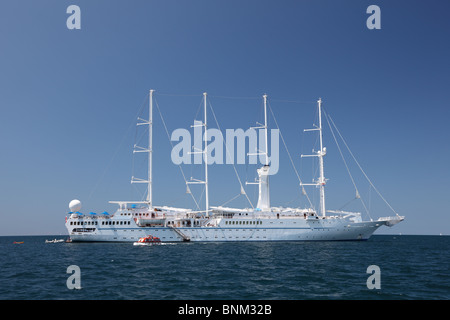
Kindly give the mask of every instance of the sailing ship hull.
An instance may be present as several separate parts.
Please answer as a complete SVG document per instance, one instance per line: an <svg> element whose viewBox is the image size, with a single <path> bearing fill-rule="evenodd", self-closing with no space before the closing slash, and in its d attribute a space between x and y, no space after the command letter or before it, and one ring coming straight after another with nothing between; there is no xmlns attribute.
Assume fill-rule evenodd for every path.
<svg viewBox="0 0 450 320"><path fill-rule="evenodd" d="M180 242L184 241L199 242L217 242L264 241L311 241L366 240L382 225L386 225L386 221L350 222L346 219L264 219L261 224L252 224L253 220L234 219L236 224L229 224L231 220L227 223L223 219L214 226L172 227L167 226L155 227L141 227L137 225L120 227L100 227L88 232L80 232L68 230L72 241L91 242L134 242L141 237L151 234L161 239L162 242Z"/></svg>

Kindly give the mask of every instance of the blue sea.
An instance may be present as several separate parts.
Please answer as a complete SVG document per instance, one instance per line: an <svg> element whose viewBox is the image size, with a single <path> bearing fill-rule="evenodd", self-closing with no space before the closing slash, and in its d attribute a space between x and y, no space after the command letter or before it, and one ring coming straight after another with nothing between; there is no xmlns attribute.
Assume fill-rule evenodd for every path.
<svg viewBox="0 0 450 320"><path fill-rule="evenodd" d="M63 237L59 236L28 236L0 237L0 300L448 300L450 296L450 236L375 235L366 242L286 242L180 243L141 247L134 246L130 243L58 243L49 244L44 241ZM78 266L81 289L68 289L67 280L73 274L66 269L73 265ZM379 288L368 288L368 280L373 274L367 270L369 266L378 266L377 279L372 278L371 283L377 282ZM13 244L21 240L24 244Z"/></svg>

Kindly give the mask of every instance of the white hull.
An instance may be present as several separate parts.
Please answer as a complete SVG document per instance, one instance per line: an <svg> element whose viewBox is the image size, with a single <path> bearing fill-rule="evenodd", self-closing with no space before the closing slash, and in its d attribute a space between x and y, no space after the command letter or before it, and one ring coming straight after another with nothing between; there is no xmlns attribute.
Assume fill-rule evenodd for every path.
<svg viewBox="0 0 450 320"><path fill-rule="evenodd" d="M72 241L125 242L136 242L139 238L150 235L160 238L162 242L180 242L184 241L199 242L258 241L325 241L348 240L367 240L381 225L388 225L389 220L362 222L351 222L348 218L306 219L302 218L284 219L240 219L208 219L210 226L167 226L141 227L136 224L134 220L130 220L130 225L122 226L96 226L99 228L90 228L88 232L76 232L66 223ZM252 224L257 221L261 221L257 224Z"/></svg>

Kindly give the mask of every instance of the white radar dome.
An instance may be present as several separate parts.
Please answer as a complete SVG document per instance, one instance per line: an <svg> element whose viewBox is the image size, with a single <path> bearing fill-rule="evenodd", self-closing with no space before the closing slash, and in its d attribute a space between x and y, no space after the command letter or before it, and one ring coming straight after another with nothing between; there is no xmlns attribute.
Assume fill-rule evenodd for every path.
<svg viewBox="0 0 450 320"><path fill-rule="evenodd" d="M69 207L71 212L76 212L81 210L81 202L79 200L75 199L73 200L69 203Z"/></svg>

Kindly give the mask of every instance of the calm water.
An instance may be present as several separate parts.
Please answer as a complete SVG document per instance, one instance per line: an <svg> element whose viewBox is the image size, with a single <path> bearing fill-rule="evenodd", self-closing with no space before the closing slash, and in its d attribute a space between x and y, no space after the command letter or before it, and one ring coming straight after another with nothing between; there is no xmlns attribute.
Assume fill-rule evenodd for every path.
<svg viewBox="0 0 450 320"><path fill-rule="evenodd" d="M224 299L229 300L280 299L284 300L327 299L450 299L450 237L446 236L374 236L367 242L290 242L266 243L185 243L146 247L137 247L129 243L66 243L46 244L44 240L56 238L51 236L0 237L1 258L0 263L0 299L83 299L134 299L167 300L182 299L191 300ZM69 290L65 282L71 274L65 273L69 265L78 265L81 271L81 290ZM369 276L366 268L371 265L379 265L381 289L368 290L366 283ZM13 244L14 241L24 241L24 244Z"/></svg>

